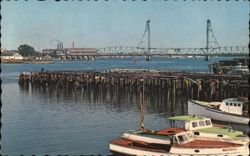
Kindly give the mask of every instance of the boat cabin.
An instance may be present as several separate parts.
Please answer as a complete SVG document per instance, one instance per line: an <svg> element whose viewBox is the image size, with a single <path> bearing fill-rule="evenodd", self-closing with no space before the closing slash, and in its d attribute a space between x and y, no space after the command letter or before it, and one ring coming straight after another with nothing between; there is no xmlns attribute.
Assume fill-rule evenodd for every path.
<svg viewBox="0 0 250 156"><path fill-rule="evenodd" d="M168 118L171 122L171 127L180 127L185 129L186 130L195 130L204 128L208 128L212 127L212 123L210 118L203 117L197 116L178 116L174 117Z"/></svg>
<svg viewBox="0 0 250 156"><path fill-rule="evenodd" d="M178 144L184 144L190 142L194 140L194 137L191 131L186 131L188 132L182 132L174 135L173 138L173 143Z"/></svg>
<svg viewBox="0 0 250 156"><path fill-rule="evenodd" d="M220 110L224 112L240 115L244 115L247 114L248 110L248 101L246 99L242 98L231 98L223 100L220 106Z"/></svg>
<svg viewBox="0 0 250 156"><path fill-rule="evenodd" d="M230 70L229 70L227 74L249 74L249 69L247 65L242 65L240 62L238 65L234 66L232 66Z"/></svg>

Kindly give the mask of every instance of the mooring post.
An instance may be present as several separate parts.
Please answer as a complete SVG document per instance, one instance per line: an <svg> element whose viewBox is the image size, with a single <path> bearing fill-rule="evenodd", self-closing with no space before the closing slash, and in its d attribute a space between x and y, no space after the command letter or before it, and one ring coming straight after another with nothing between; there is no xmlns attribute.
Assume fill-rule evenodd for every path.
<svg viewBox="0 0 250 156"><path fill-rule="evenodd" d="M139 83L140 89L140 115L141 119L140 117L141 121L140 119L140 125L141 131L145 131L144 122L144 82L142 77L140 80L140 85Z"/></svg>
<svg viewBox="0 0 250 156"><path fill-rule="evenodd" d="M176 79L174 79L173 82L173 103L175 109L176 99Z"/></svg>
<svg viewBox="0 0 250 156"><path fill-rule="evenodd" d="M167 79L167 99L169 102L170 98L171 87L170 84L169 79Z"/></svg>
<svg viewBox="0 0 250 156"><path fill-rule="evenodd" d="M170 96L171 108L171 112L174 112L174 99L175 101L174 94L174 85L173 78L170 78Z"/></svg>
<svg viewBox="0 0 250 156"><path fill-rule="evenodd" d="M194 99L194 83L190 81L191 85L191 99Z"/></svg>
<svg viewBox="0 0 250 156"><path fill-rule="evenodd" d="M210 100L209 99L208 94L210 88L209 83L206 79L206 84L205 82L206 88L205 93L206 101Z"/></svg>
<svg viewBox="0 0 250 156"><path fill-rule="evenodd" d="M184 79L185 78L181 77L181 109L183 113L184 111Z"/></svg>

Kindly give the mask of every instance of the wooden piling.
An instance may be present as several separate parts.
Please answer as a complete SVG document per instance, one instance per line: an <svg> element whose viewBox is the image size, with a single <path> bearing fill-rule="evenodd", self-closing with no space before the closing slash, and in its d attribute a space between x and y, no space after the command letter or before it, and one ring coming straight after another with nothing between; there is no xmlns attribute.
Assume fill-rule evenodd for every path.
<svg viewBox="0 0 250 156"><path fill-rule="evenodd" d="M111 89L115 89L115 93L111 92L109 96L120 98L122 92L138 92L140 89L140 80L144 78L145 95L155 94L155 97L159 97L159 104L166 99L170 101L172 110L174 110L176 103L176 98L180 96L186 99L198 99L208 101L220 101L226 98L248 95L249 84L248 83L248 77L235 75L224 75L208 74L196 73L174 72L152 72L148 71L120 72L122 71L114 72L88 72L84 71L80 72L68 71L54 71L52 72L33 72L29 73L25 72L19 74L19 85L23 86L31 84L32 88L40 88L44 90L51 90L55 89L59 90L66 89L64 90L74 91L81 90L85 93L85 89L94 89L96 94L102 94L99 96L108 96L101 93ZM181 101L181 107L184 108L184 104L187 101Z"/></svg>

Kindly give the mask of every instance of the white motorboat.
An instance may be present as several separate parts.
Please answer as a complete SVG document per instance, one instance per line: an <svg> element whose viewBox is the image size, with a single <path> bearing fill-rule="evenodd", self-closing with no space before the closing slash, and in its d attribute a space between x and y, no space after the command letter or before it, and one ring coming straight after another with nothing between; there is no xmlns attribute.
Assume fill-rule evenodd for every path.
<svg viewBox="0 0 250 156"><path fill-rule="evenodd" d="M212 124L211 119L209 118L197 116L177 116L169 118L168 118L171 122L171 128L167 128L159 130L148 130L144 131L138 130L132 130L125 132L120 136L121 138L130 140L135 141L142 141L146 143L169 144L171 144L171 135L181 132L188 131L192 131L195 137L199 139L203 139L205 138L209 140L219 140L225 142L237 143L242 144L248 146L249 142L249 139L247 135L244 135L242 131L233 130L231 127L225 126L224 125Z"/></svg>
<svg viewBox="0 0 250 156"><path fill-rule="evenodd" d="M176 127L182 127L186 130L192 131L194 135L197 139L204 139L204 138L208 140L219 140L223 142L227 142L236 143L242 144L248 147L250 141L248 136L246 135L241 131L234 130L231 126L222 125L218 124L213 124L210 118L198 116L177 116L169 118L170 121L171 119L171 127L175 128Z"/></svg>
<svg viewBox="0 0 250 156"><path fill-rule="evenodd" d="M249 74L249 70L248 66L240 64L238 65L230 67L232 68L226 73L229 74L244 74L242 75L246 74Z"/></svg>
<svg viewBox="0 0 250 156"><path fill-rule="evenodd" d="M112 141L109 145L110 151L115 154L135 155L139 155L143 156L147 155L162 156L191 156L189 155L196 156L247 156L249 153L248 147L240 144L234 143L206 140L207 139L199 140L194 138L192 131L187 131L171 135L171 144L162 144L148 143L141 141L134 141L126 139L117 139Z"/></svg>
<svg viewBox="0 0 250 156"><path fill-rule="evenodd" d="M249 122L248 106L249 104L248 99L244 98L228 98L230 99L226 99L221 102L209 102L194 100L188 100L188 114L191 115L195 115L208 117L215 120L228 122L244 124L248 124Z"/></svg>

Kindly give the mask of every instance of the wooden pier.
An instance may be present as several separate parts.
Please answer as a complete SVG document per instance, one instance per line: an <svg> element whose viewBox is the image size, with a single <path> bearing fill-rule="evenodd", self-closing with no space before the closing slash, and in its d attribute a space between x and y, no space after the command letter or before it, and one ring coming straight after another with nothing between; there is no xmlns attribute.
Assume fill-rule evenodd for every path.
<svg viewBox="0 0 250 156"><path fill-rule="evenodd" d="M174 104L178 96L186 97L190 99L196 99L210 101L220 101L226 98L244 96L248 96L249 92L248 76L244 75L222 75L203 73L174 72L167 72L143 70L111 70L106 72L84 71L61 71L41 72L21 73L19 77L19 84L22 86L29 86L43 89L54 90L66 89L71 91L82 90L89 88L114 88L122 90L135 91L139 92L143 85L146 93L144 94L160 94L170 99L172 104Z"/></svg>

